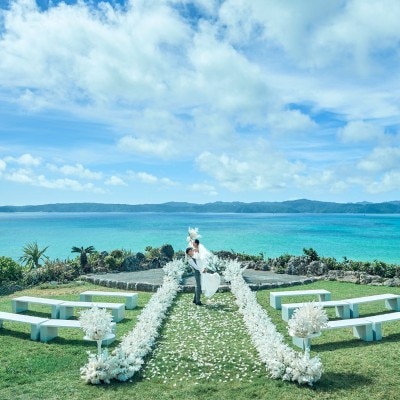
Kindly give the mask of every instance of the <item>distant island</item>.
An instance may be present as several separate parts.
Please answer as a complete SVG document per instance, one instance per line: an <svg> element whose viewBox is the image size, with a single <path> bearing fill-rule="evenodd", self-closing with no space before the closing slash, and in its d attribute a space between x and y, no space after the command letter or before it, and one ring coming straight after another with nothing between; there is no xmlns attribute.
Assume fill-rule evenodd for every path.
<svg viewBox="0 0 400 400"><path fill-rule="evenodd" d="M340 203L315 201L304 199L279 202L253 202L249 203L239 202L216 202L203 204L199 204L183 202L170 202L159 204L141 204L137 205L121 204L85 203L62 203L38 205L12 206L0 206L0 212L4 213L27 212L130 212L161 212L165 213L174 212L211 213L345 213L368 214L400 214L400 201L394 201L378 203L361 202L359 203Z"/></svg>

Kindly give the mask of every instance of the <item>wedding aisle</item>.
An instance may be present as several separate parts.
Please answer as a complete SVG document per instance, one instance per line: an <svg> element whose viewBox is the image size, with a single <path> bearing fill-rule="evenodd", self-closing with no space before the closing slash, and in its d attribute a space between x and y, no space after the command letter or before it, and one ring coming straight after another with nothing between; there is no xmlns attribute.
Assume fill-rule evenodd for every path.
<svg viewBox="0 0 400 400"><path fill-rule="evenodd" d="M192 294L180 294L172 308L170 316L167 318L155 349L150 358L140 373L143 378L149 380L158 380L164 383L191 381L198 383L206 381L213 382L228 382L232 381L251 382L256 376L265 376L265 366L260 362L256 351L251 341L243 321L243 317L239 313L231 293L217 293L210 299L205 301L204 307L197 307L192 304Z"/></svg>

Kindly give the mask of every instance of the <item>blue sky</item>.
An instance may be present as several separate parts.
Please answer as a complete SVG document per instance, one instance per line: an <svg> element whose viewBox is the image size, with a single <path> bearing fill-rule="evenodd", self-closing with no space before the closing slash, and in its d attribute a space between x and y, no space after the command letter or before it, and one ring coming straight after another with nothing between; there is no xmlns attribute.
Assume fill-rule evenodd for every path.
<svg viewBox="0 0 400 400"><path fill-rule="evenodd" d="M169 0L94 1L0 0L0 205L15 205L72 202L91 202L136 204L181 201L200 203L219 201L279 201L303 198L325 201L347 202L400 200L400 4L397 0L309 1L269 0Z"/></svg>

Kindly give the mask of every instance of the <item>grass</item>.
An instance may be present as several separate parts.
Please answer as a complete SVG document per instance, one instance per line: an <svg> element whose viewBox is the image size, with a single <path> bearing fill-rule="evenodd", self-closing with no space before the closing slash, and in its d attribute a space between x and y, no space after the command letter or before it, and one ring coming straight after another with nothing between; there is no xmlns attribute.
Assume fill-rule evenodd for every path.
<svg viewBox="0 0 400 400"><path fill-rule="evenodd" d="M255 351L230 293L218 293L203 307L196 307L191 302L192 294L180 294L162 328L157 346L146 362L141 372L129 382L114 382L109 385L86 385L81 378L79 370L87 361L87 350L96 351L95 343L83 341L81 330L66 329L60 330L60 336L46 344L30 340L30 330L28 325L6 321L0 331L0 400L58 399L78 400L89 399L156 399L280 399L284 400L313 399L364 399L397 399L400 386L398 379L399 360L400 321L383 324L383 341L367 343L353 337L350 329L324 331L320 337L313 340L312 355L320 355L325 371L320 381L313 387L305 387L268 378L263 365L259 362ZM375 287L328 281L321 281L306 286L311 289L323 288L332 291L332 299L341 299L383 293L400 294L400 288ZM76 300L81 291L96 288L89 284L76 284L63 287L46 287L27 290L8 296L0 296L0 311L11 311L11 299L16 296L29 295ZM117 345L122 336L133 328L138 315L153 294L140 292L138 309L127 310L125 319L117 324L117 341L110 346L110 350ZM292 343L280 313L269 306L269 291L259 291L257 295L258 301L267 311L279 331L286 336L287 343ZM359 306L360 316L386 312L382 302ZM32 305L27 314L48 317L51 312L48 306ZM311 298L287 297L283 302L300 302ZM330 319L335 318L333 309L327 309ZM112 301L112 298L99 298L99 301Z"/></svg>

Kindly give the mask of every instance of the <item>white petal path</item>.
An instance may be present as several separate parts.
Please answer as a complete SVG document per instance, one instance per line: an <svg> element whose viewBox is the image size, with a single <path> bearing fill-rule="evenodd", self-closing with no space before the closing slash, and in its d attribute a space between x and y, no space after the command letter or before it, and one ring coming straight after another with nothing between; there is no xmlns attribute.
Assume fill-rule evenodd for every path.
<svg viewBox="0 0 400 400"><path fill-rule="evenodd" d="M167 320L163 328L163 333L151 358L144 367L142 376L146 379L161 379L164 383L171 382L190 381L198 383L203 381L212 382L251 381L257 376L265 375L265 368L259 359L255 350L250 344L250 338L234 300L233 296L229 293L218 293L201 308L192 304L190 295L181 295L174 306L172 315Z"/></svg>

